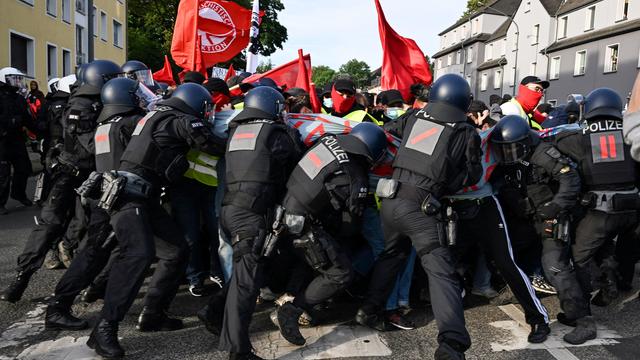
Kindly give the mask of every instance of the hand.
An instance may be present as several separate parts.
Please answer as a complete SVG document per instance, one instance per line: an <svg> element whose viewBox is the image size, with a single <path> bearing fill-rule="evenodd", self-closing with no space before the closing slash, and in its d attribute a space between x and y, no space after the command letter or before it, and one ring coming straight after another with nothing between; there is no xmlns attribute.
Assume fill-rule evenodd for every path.
<svg viewBox="0 0 640 360"><path fill-rule="evenodd" d="M229 111L233 110L233 106L229 103L226 104L219 109L218 111Z"/></svg>
<svg viewBox="0 0 640 360"><path fill-rule="evenodd" d="M631 97L628 108L628 112L631 113L635 112L640 111L640 73L639 73L636 79L631 95Z"/></svg>
<svg viewBox="0 0 640 360"><path fill-rule="evenodd" d="M556 219L561 211L561 207L557 204L553 202L547 202L538 208L537 215L542 219L548 220L549 219Z"/></svg>

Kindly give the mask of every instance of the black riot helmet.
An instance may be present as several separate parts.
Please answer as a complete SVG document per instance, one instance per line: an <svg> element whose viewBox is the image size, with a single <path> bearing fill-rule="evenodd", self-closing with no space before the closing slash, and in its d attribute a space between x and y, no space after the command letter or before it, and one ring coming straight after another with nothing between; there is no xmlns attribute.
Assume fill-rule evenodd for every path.
<svg viewBox="0 0 640 360"><path fill-rule="evenodd" d="M244 109L236 116L234 120L261 119L278 120L281 116L285 102L284 96L278 91L268 86L261 86L250 90L245 96L244 101Z"/></svg>
<svg viewBox="0 0 640 360"><path fill-rule="evenodd" d="M585 99L583 112L585 120L590 120L594 118L603 116L621 120L622 118L623 103L621 97L613 90L609 88L597 88L588 94Z"/></svg>
<svg viewBox="0 0 640 360"><path fill-rule="evenodd" d="M95 87L101 89L107 81L119 76L122 72L120 66L109 60L96 60L88 64L84 72L81 76L83 77L83 84L90 85Z"/></svg>
<svg viewBox="0 0 640 360"><path fill-rule="evenodd" d="M345 151L364 156L373 164L381 161L386 153L387 145L387 137L384 131L381 127L369 122L364 122L356 125L347 136L342 136Z"/></svg>
<svg viewBox="0 0 640 360"><path fill-rule="evenodd" d="M150 69L143 62L136 60L130 60L122 65L122 71L125 75L127 77L131 79L136 80L144 84L148 87L153 87L154 85L153 75Z"/></svg>
<svg viewBox="0 0 640 360"><path fill-rule="evenodd" d="M140 108L140 93L139 82L128 78L116 78L108 81L103 87L101 93L101 99L104 106L102 111L98 119L98 123L108 119L114 115L127 113Z"/></svg>
<svg viewBox="0 0 640 360"><path fill-rule="evenodd" d="M509 165L517 163L528 155L531 151L536 142L537 135L533 133L528 124L522 117L515 115L509 115L502 118L492 130L490 135L491 147L498 161L504 164Z"/></svg>
<svg viewBox="0 0 640 360"><path fill-rule="evenodd" d="M204 86L194 83L185 83L176 88L169 99L161 101L158 105L167 105L186 113L190 114L204 120L213 121L214 111L214 105L210 94Z"/></svg>
<svg viewBox="0 0 640 360"><path fill-rule="evenodd" d="M428 100L429 104L430 112L435 115L441 115L442 121L453 122L462 122L466 121L466 114L472 99L471 89L467 81L463 78L454 74L446 74L437 79L430 88Z"/></svg>

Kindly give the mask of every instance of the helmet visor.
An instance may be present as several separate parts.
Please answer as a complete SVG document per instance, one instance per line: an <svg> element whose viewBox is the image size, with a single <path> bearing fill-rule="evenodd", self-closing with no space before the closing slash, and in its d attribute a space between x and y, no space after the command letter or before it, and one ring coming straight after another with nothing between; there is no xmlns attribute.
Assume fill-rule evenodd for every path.
<svg viewBox="0 0 640 360"><path fill-rule="evenodd" d="M526 156L528 151L528 147L524 144L517 142L516 143L502 144L493 144L493 151L495 155L498 162L508 165L512 165L517 163Z"/></svg>
<svg viewBox="0 0 640 360"><path fill-rule="evenodd" d="M215 103L211 102L205 102L204 109L203 120L204 120L210 124L213 124L215 120Z"/></svg>
<svg viewBox="0 0 640 360"><path fill-rule="evenodd" d="M147 87L142 83L138 82L138 84L135 95L140 99L140 106L144 109L151 111L155 106L155 105L161 98L160 96L156 95Z"/></svg>
<svg viewBox="0 0 640 360"><path fill-rule="evenodd" d="M23 75L15 74L11 74L9 75L5 75L5 80L7 85L20 89L26 89L27 87L25 78Z"/></svg>
<svg viewBox="0 0 640 360"><path fill-rule="evenodd" d="M147 69L143 70L139 70L134 72L135 80L137 80L149 87L154 85L154 81L152 73L150 69Z"/></svg>

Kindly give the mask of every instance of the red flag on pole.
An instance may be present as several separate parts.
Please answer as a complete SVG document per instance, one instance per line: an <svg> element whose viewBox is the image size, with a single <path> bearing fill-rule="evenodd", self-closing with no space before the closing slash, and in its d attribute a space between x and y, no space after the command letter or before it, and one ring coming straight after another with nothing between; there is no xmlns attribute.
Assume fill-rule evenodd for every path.
<svg viewBox="0 0 640 360"><path fill-rule="evenodd" d="M417 45L414 40L400 36L387 22L379 0L375 0L378 17L379 34L383 50L383 58L381 76L381 87L383 90L392 89L398 89L402 94L407 102L410 98L410 87L412 84L419 83L430 85L432 81L432 75L424 54Z"/></svg>
<svg viewBox="0 0 640 360"><path fill-rule="evenodd" d="M153 77L156 81L165 83L171 86L175 86L176 84L173 75L170 63L167 54L164 57L164 67L158 71L153 73Z"/></svg>
<svg viewBox="0 0 640 360"><path fill-rule="evenodd" d="M225 82L230 78L236 75L236 72L233 66L233 64L230 64L229 68L225 76L224 80Z"/></svg>
<svg viewBox="0 0 640 360"><path fill-rule="evenodd" d="M267 77L273 80L280 86L285 86L289 88L295 87L298 79L299 67L299 59L296 59L264 73L260 74L255 74L243 80L243 83L252 83L257 81L264 77ZM308 54L303 56L305 67L309 73L311 70L311 64L310 55Z"/></svg>
<svg viewBox="0 0 640 360"><path fill-rule="evenodd" d="M315 113L320 113L320 103L316 91L315 86L312 82L312 72L310 55L308 55L309 61L309 68L307 68L307 64L304 57L302 48L297 51L299 56L298 61L298 74L296 82L295 87L301 88L308 92L310 96L310 100Z"/></svg>
<svg viewBox="0 0 640 360"><path fill-rule="evenodd" d="M194 50L200 38L201 56L206 67L210 67L220 62L228 61L242 51L248 44L251 25L251 17L252 11L241 6L232 1L218 0L181 0L178 9L172 42L171 53L175 62L179 67L194 69L194 64L200 64L195 57L200 55Z"/></svg>

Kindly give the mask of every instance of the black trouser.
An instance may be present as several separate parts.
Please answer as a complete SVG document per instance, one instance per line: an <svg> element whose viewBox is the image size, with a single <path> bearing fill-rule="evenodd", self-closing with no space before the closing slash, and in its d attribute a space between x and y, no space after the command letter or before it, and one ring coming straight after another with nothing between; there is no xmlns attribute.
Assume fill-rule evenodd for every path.
<svg viewBox="0 0 640 360"><path fill-rule="evenodd" d="M593 291L591 283L593 278L592 270L596 253L603 253L602 264L602 269L615 273L618 266L615 254L615 247L613 240L617 235L619 244L629 244L638 240L635 231L637 224L637 212L609 213L593 210L588 210L585 217L581 219L577 226L575 242L572 247L573 259L579 281L586 301L590 301L591 293Z"/></svg>
<svg viewBox="0 0 640 360"><path fill-rule="evenodd" d="M74 258L70 266L57 284L52 302L66 308L70 308L76 296L93 281L96 276L102 271L110 257L112 251L116 245L116 240L105 243L111 232L110 217L107 212L95 206L92 206L87 240L82 249Z"/></svg>
<svg viewBox="0 0 640 360"><path fill-rule="evenodd" d="M345 251L335 239L317 225L315 224L309 227L306 234L302 233L302 238L306 237L311 232L316 237L328 259L328 264L321 268L316 270L319 274L311 282L294 300L295 305L307 311L311 311L314 305L320 304L330 298L339 291L344 289L350 284L354 277L354 271L351 265L351 262Z"/></svg>
<svg viewBox="0 0 640 360"><path fill-rule="evenodd" d="M439 332L438 343L445 342L462 351L470 348L471 340L465 326L460 279L455 269L456 263L451 251L442 245L444 241L444 223L435 217L425 215L421 210L421 204L418 198L412 199L395 198L393 199L383 199L381 213L385 242L385 250L380 255L374 266L367 299L363 308L367 312L380 310L386 302L395 283L399 272L404 266L413 244L428 276L428 280L433 312Z"/></svg>
<svg viewBox="0 0 640 360"><path fill-rule="evenodd" d="M17 266L17 271L32 272L38 270L43 264L46 254L56 241L64 234L65 228L66 220L70 211L75 205L77 195L74 189L79 186L84 180L85 176L75 176L59 170L54 173L52 189L47 200L43 206L40 216L35 227L29 237L22 253L18 257Z"/></svg>
<svg viewBox="0 0 640 360"><path fill-rule="evenodd" d="M85 211L87 210L82 204L80 197L76 197L75 205L72 213L73 215L68 223L65 233L61 240L63 242L63 246L67 249L73 250L77 249L81 241L87 232L89 220L91 216L90 212Z"/></svg>
<svg viewBox="0 0 640 360"><path fill-rule="evenodd" d="M542 270L541 259L542 246L534 223L529 219L522 218L511 210L507 208L503 207L503 215L506 221L508 232L511 242L515 261L518 267L524 271L526 275L531 276Z"/></svg>
<svg viewBox="0 0 640 360"><path fill-rule="evenodd" d="M461 218L457 225L459 239L459 243L479 243L484 253L489 259L493 260L496 267L524 309L526 321L530 324L549 323L547 311L536 295L528 277L516 264L514 260L511 241L505 219L499 201L494 197L486 197L478 201L469 200L453 202L453 206Z"/></svg>
<svg viewBox="0 0 640 360"><path fill-rule="evenodd" d="M188 248L184 237L168 213L153 198L147 201L133 200L128 201L114 212L111 217L111 222L116 238L121 249L121 254L116 260L110 272L101 316L108 321L121 321L132 304L144 280L146 271L156 256L158 260L155 272L149 284L144 304L152 313L166 310L175 296L181 279L184 275L187 259Z"/></svg>
<svg viewBox="0 0 640 360"><path fill-rule="evenodd" d="M26 145L24 141L21 137L15 138L7 137L0 140L0 206L4 206L8 202L9 195L14 199L19 200L23 200L27 199L26 188L28 178L32 172L32 166L27 151ZM13 166L13 175L11 175L11 169Z"/></svg>
<svg viewBox="0 0 640 360"><path fill-rule="evenodd" d="M231 205L224 205L221 211L221 227L227 237L232 241L234 254L233 259L233 271L228 284L220 295L213 299L209 306L214 305L215 299L220 300L222 296L226 295L223 324L219 346L220 350L238 353L245 353L250 352L252 348L249 336L249 326L255 309L257 296L264 279L264 261L254 248L254 244L262 242L266 233L266 223L265 216Z"/></svg>

